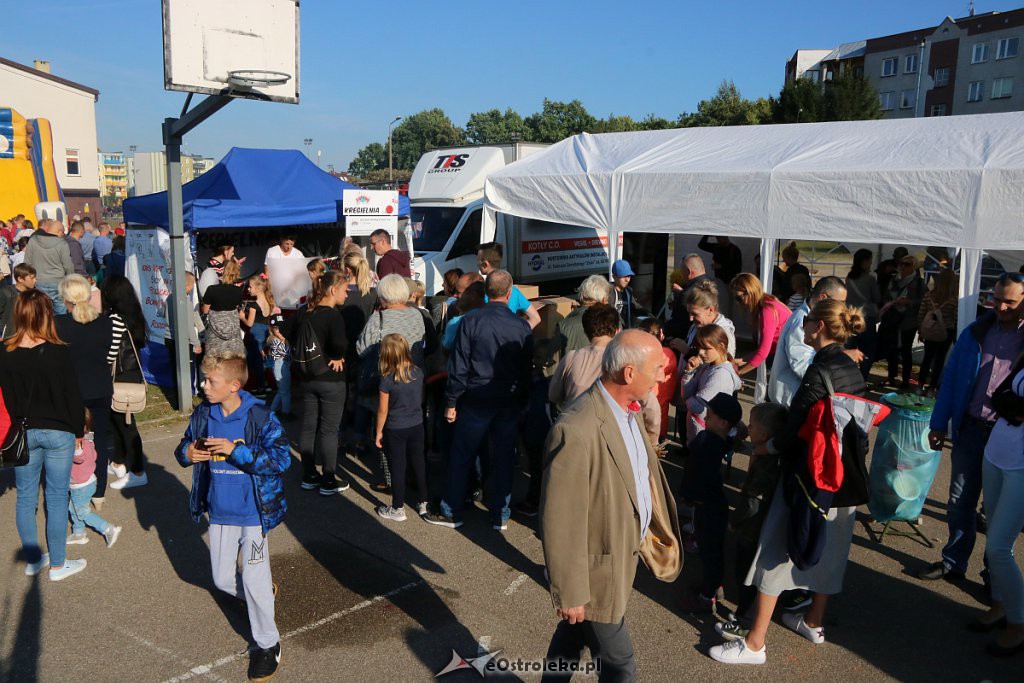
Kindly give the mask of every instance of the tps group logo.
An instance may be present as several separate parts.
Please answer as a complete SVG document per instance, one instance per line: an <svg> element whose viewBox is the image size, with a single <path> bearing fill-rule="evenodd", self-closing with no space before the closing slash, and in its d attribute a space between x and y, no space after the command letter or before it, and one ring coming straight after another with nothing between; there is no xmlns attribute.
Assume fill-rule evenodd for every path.
<svg viewBox="0 0 1024 683"><path fill-rule="evenodd" d="M440 677L454 671L465 669L471 669L475 670L483 677L484 671L488 664L501 650L490 653L485 653L481 656L475 658L463 659L453 648L452 653L452 660L446 667L436 674L436 677Z"/></svg>

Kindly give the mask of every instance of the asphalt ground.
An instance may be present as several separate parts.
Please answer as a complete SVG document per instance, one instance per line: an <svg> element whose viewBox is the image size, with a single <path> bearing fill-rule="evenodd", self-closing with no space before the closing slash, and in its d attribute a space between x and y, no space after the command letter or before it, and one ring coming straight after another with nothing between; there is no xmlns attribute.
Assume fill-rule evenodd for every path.
<svg viewBox="0 0 1024 683"><path fill-rule="evenodd" d="M276 681L387 681L430 680L457 656L467 658L498 651L497 658L542 660L556 621L544 584L541 545L535 533L536 520L514 517L506 534L492 530L483 509L467 511L465 526L455 531L422 523L408 508L408 522L382 522L373 511L381 499L369 489L377 465L349 457L342 461L353 488L331 499L300 490L298 461L286 474L289 514L268 539L275 581L280 585L276 616L282 636L283 660ZM87 546L69 546L69 556L88 559L87 570L60 583L24 576L14 518L15 495L11 471L0 472L0 650L0 680L15 681L242 681L247 669L248 622L241 604L213 589L204 527L192 523L187 510L190 471L179 467L171 454L184 428L183 422L143 429L150 483L147 487L108 493L103 517L125 528L115 548L107 549L94 531ZM711 619L684 615L677 604L685 588L699 578L699 558L688 555L683 576L674 585L657 582L641 565L626 619L636 651L640 681L1024 681L1024 656L999 661L984 653L989 636L972 634L963 626L981 611L982 535L966 582L921 582L908 574L939 555L913 538L874 540L863 508L841 594L831 602L826 623L827 643L817 647L775 623L769 633L768 664L758 667L729 667L715 663L704 653L717 641ZM923 533L940 547L945 540L944 507L949 475L947 451L923 515ZM681 477L678 453L671 452L664 465L674 483ZM444 675L447 681L475 681L481 676L472 668ZM442 462L430 461L432 489L442 483ZM747 460L739 454L729 483L736 488ZM516 673L507 677L538 681L537 673ZM525 493L525 474L517 476L517 497Z"/></svg>

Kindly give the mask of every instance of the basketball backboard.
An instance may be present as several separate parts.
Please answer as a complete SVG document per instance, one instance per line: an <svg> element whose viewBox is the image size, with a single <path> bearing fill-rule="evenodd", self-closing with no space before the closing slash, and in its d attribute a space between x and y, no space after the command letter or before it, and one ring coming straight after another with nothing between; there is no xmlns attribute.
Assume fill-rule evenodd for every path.
<svg viewBox="0 0 1024 683"><path fill-rule="evenodd" d="M219 94L289 103L299 103L299 0L162 0L165 89L208 94ZM267 79L279 81L288 76L285 82L265 85L260 82L261 73L254 72L266 72ZM231 77L230 72L244 72Z"/></svg>

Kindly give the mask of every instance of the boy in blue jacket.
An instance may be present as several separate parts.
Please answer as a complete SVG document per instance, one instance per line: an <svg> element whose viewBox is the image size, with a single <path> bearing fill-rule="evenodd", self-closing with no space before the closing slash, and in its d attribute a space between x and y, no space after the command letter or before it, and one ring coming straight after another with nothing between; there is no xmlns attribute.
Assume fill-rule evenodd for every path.
<svg viewBox="0 0 1024 683"><path fill-rule="evenodd" d="M279 633L274 620L275 588L272 580L267 533L280 523L286 510L281 476L290 464L289 443L278 419L263 403L241 388L247 380L247 364L244 355L207 356L203 363L205 401L195 409L175 455L182 467L194 466L189 509L195 521L200 522L204 513L208 515L211 564L215 586L246 603L253 638L257 646L250 658L249 681L266 681L276 673L281 657ZM239 554L242 570L238 574Z"/></svg>

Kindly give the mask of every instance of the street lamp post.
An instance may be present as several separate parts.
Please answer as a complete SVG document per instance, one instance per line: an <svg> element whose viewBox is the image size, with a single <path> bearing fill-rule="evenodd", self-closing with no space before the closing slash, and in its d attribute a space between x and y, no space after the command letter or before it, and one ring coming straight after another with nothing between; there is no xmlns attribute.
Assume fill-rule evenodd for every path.
<svg viewBox="0 0 1024 683"><path fill-rule="evenodd" d="M306 154L308 160L310 157L310 149L313 142L313 138L304 138L303 143L306 148Z"/></svg>
<svg viewBox="0 0 1024 683"><path fill-rule="evenodd" d="M393 182L393 163L392 130L393 125L403 118L401 116L397 116L389 123L388 130L388 160L389 182Z"/></svg>

